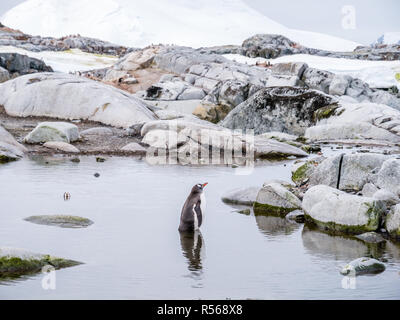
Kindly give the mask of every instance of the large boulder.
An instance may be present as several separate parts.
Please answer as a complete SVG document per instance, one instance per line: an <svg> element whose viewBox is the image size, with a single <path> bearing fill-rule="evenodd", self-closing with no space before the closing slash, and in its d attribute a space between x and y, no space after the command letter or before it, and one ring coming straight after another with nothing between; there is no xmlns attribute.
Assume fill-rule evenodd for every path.
<svg viewBox="0 0 400 320"><path fill-rule="evenodd" d="M335 103L335 99L318 91L301 88L281 87L273 87L259 90L257 93L231 111L221 123L222 126L232 129L254 129L255 133L259 134L271 131L278 131L301 135L304 134L305 130L315 122L314 117L314 112L318 109Z"/></svg>
<svg viewBox="0 0 400 320"><path fill-rule="evenodd" d="M343 154L341 155L333 156L326 159L316 166L310 175L310 185L325 185L345 191L361 191L366 183L367 183L373 171L378 168L378 170L388 158L387 156L379 154Z"/></svg>
<svg viewBox="0 0 400 320"><path fill-rule="evenodd" d="M398 205L392 207L386 218L385 224L385 228L393 238L400 239L400 204L396 204Z"/></svg>
<svg viewBox="0 0 400 320"><path fill-rule="evenodd" d="M259 191L257 195L256 200L254 204L254 212L257 214L269 214L273 215L284 216L293 211L297 209L301 209L301 201L292 193L283 184L275 182L266 182L263 186Z"/></svg>
<svg viewBox="0 0 400 320"><path fill-rule="evenodd" d="M24 139L24 142L31 144L43 143L51 141L58 141L68 143L73 142L79 139L79 134L78 127L73 124L65 122L42 122L37 125L35 129L28 134Z"/></svg>
<svg viewBox="0 0 400 320"><path fill-rule="evenodd" d="M257 195L260 189L259 187L247 187L243 188L239 188L226 192L222 197L222 201L226 203L240 205L244 205L253 206L253 205L256 200Z"/></svg>
<svg viewBox="0 0 400 320"><path fill-rule="evenodd" d="M362 197L348 194L339 190L323 185L319 185L311 188L307 191L303 199L302 207L305 213L306 219L322 229L335 232L336 231L354 234L359 234L371 231L375 231L379 228L381 220L385 212L385 207L383 203L372 198Z"/></svg>
<svg viewBox="0 0 400 320"><path fill-rule="evenodd" d="M4 163L12 161L17 160L23 157L23 153L27 151L27 150L24 146L17 142L13 136L6 130L0 125L0 163Z"/></svg>
<svg viewBox="0 0 400 320"><path fill-rule="evenodd" d="M60 269L75 266L82 264L81 262L65 259L43 254L34 253L21 249L5 247L0 247L0 278L16 277L29 274L40 273L43 267L49 266L57 270Z"/></svg>
<svg viewBox="0 0 400 320"><path fill-rule="evenodd" d="M147 122L156 119L154 113L139 99L125 92L110 86L91 80L73 75L58 73L40 73L38 74L26 75L0 84L0 104L3 105L7 114L18 117L41 116L70 120L75 119L90 120L117 127L128 128L133 125Z"/></svg>

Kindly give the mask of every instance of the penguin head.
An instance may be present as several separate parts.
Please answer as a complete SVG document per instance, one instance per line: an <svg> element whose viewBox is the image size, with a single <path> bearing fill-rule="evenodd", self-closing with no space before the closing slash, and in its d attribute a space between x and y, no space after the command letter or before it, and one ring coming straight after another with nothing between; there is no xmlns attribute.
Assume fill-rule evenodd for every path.
<svg viewBox="0 0 400 320"><path fill-rule="evenodd" d="M207 182L203 184L198 183L200 184L196 184L195 187L194 185L191 192L194 193L202 193L204 189L208 183Z"/></svg>

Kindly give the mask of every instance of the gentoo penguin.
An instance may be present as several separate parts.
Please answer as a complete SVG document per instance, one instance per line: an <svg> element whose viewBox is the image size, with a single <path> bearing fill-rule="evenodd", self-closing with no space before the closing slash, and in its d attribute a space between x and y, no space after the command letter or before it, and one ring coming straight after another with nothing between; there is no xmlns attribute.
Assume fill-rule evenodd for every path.
<svg viewBox="0 0 400 320"><path fill-rule="evenodd" d="M193 187L182 209L180 221L179 231L183 232L190 231L194 231L199 229L203 221L204 214L205 198L203 190L208 183L198 184Z"/></svg>

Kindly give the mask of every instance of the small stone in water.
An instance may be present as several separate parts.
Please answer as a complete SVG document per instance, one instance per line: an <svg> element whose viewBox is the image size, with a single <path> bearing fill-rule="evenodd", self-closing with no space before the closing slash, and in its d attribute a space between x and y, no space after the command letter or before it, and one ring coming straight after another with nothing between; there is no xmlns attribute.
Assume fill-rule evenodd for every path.
<svg viewBox="0 0 400 320"><path fill-rule="evenodd" d="M96 157L96 162L104 162L107 160L104 158L100 157Z"/></svg>
<svg viewBox="0 0 400 320"><path fill-rule="evenodd" d="M80 163L80 159L78 158L73 158L69 161L76 163Z"/></svg>
<svg viewBox="0 0 400 320"><path fill-rule="evenodd" d="M100 177L100 174L99 173L95 173L94 176L96 177Z"/></svg>

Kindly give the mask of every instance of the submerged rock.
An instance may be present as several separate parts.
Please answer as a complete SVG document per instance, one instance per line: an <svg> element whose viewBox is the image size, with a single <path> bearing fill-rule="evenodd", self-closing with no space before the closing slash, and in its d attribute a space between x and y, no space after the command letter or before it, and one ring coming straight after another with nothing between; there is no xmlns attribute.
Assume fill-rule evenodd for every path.
<svg viewBox="0 0 400 320"><path fill-rule="evenodd" d="M343 192L325 185L319 185L311 188L305 193L302 205L307 220L323 230L336 231L353 234L360 234L366 232L374 231L378 230L381 220L385 213L385 205L380 201L370 198L347 194Z"/></svg>
<svg viewBox="0 0 400 320"><path fill-rule="evenodd" d="M22 249L4 247L0 247L0 279L3 278L16 277L28 274L32 274L41 272L42 268L46 266L51 266L57 269L59 269L76 266L82 264L81 262L55 257L49 255L33 253Z"/></svg>
<svg viewBox="0 0 400 320"><path fill-rule="evenodd" d="M365 233L358 235L355 236L356 238L368 243L378 243L385 242L385 239L379 234L375 232L368 232L366 233Z"/></svg>
<svg viewBox="0 0 400 320"><path fill-rule="evenodd" d="M268 214L281 216L285 216L292 211L297 209L301 209L301 201L283 185L279 183L273 182L265 183L259 192L258 192L256 200L254 204L254 210L255 214Z"/></svg>
<svg viewBox="0 0 400 320"><path fill-rule="evenodd" d="M257 195L260 189L259 187L248 187L244 188L241 188L232 190L226 193L222 196L222 201L226 203L245 205L253 206L253 205L256 200Z"/></svg>
<svg viewBox="0 0 400 320"><path fill-rule="evenodd" d="M42 215L38 216L33 216L23 219L36 224L52 226L57 226L63 228L85 228L93 224L91 220L82 217L65 215Z"/></svg>
<svg viewBox="0 0 400 320"><path fill-rule="evenodd" d="M73 124L65 122L42 122L37 125L35 129L28 134L24 139L24 142L32 144L43 143L53 141L69 143L78 140L80 136L79 135L78 127Z"/></svg>
<svg viewBox="0 0 400 320"><path fill-rule="evenodd" d="M375 274L383 272L385 269L385 265L381 262L375 259L371 258L363 257L364 258L359 258L352 261L343 268L340 272L343 275L355 276L359 275L368 274Z"/></svg>

